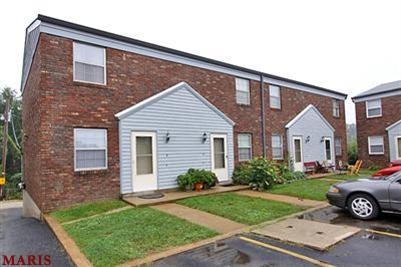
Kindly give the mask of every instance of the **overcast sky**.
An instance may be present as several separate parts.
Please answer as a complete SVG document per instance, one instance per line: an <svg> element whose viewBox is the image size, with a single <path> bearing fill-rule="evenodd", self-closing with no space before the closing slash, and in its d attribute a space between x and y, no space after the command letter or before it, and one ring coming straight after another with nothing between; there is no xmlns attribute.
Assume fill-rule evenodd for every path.
<svg viewBox="0 0 401 267"><path fill-rule="evenodd" d="M1 28L0 51L0 87L9 86L19 91L23 54L25 28L40 14L46 15L169 47L207 57L347 93L348 97L346 108L347 122L355 122L354 107L350 98L355 95L379 84L401 79L401 0L361 1L348 0L324 1L320 0L234 1L210 0L194 1L120 1L116 0L100 1L71 0L65 1L43 0L27 1L14 0L2 2L0 21Z"/></svg>

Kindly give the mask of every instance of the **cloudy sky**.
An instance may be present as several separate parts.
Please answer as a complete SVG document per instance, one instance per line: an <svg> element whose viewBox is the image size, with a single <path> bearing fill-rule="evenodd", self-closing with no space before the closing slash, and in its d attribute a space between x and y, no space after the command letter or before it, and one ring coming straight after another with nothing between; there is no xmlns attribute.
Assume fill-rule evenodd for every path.
<svg viewBox="0 0 401 267"><path fill-rule="evenodd" d="M99 1L71 0L65 1L43 0L28 1L15 0L2 2L0 21L2 37L0 41L0 87L9 86L19 91L22 63L25 28L40 14L46 15L169 47L238 65L347 93L349 97L346 108L347 122L354 122L354 108L350 98L360 92L371 88L378 84L401 79L401 1L383 0L379 1L339 0L317 0L237 1L213 0L191 1L152 1Z"/></svg>

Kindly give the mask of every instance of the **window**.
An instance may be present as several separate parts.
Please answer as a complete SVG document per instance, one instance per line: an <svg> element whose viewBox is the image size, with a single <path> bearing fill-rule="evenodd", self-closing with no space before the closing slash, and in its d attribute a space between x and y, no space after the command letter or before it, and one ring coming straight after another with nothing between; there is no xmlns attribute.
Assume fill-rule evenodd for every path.
<svg viewBox="0 0 401 267"><path fill-rule="evenodd" d="M277 109L281 109L281 102L280 91L280 87L275 85L269 85L270 104L270 107L273 108Z"/></svg>
<svg viewBox="0 0 401 267"><path fill-rule="evenodd" d="M331 141L331 139L330 138L326 138L324 141L325 147L325 156L327 161L331 161L332 159Z"/></svg>
<svg viewBox="0 0 401 267"><path fill-rule="evenodd" d="M341 156L342 154L342 152L341 137L335 137L335 155L337 156Z"/></svg>
<svg viewBox="0 0 401 267"><path fill-rule="evenodd" d="M377 100L372 100L366 101L366 108L367 118L375 117L379 117L382 115L381 100L382 99L375 99Z"/></svg>
<svg viewBox="0 0 401 267"><path fill-rule="evenodd" d="M336 117L340 117L340 101L338 99L334 99L332 100L333 112L333 116Z"/></svg>
<svg viewBox="0 0 401 267"><path fill-rule="evenodd" d="M249 80L238 78L235 79L236 83L236 100L238 104L244 104L249 105L250 103L250 91Z"/></svg>
<svg viewBox="0 0 401 267"><path fill-rule="evenodd" d="M252 158L252 154L251 147L252 147L251 136L250 134L238 134L238 147L239 161L244 161L249 160Z"/></svg>
<svg viewBox="0 0 401 267"><path fill-rule="evenodd" d="M75 159L74 165L76 171L83 170L107 169L107 131L104 129L87 129L79 128L74 130Z"/></svg>
<svg viewBox="0 0 401 267"><path fill-rule="evenodd" d="M79 81L100 84L106 84L105 73L106 73L105 62L105 49L103 48L80 43L74 43L73 47L74 61L74 81Z"/></svg>
<svg viewBox="0 0 401 267"><path fill-rule="evenodd" d="M384 146L383 137L381 136L370 136L368 137L369 153L371 155L379 155L384 154Z"/></svg>
<svg viewBox="0 0 401 267"><path fill-rule="evenodd" d="M282 139L281 135L272 135L272 158L275 159L283 159L283 152Z"/></svg>

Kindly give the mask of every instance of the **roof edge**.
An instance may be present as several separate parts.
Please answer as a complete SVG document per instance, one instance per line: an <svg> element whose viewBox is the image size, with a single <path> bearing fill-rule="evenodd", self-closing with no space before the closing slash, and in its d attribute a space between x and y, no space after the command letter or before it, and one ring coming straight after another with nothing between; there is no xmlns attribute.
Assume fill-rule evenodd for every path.
<svg viewBox="0 0 401 267"><path fill-rule="evenodd" d="M351 98L352 101L360 99L367 97L383 95L389 93L395 92L397 91L401 91L401 87L397 88L390 89L382 92L380 92L372 93L364 95L358 95Z"/></svg>
<svg viewBox="0 0 401 267"><path fill-rule="evenodd" d="M166 47L143 41L120 35L101 30L62 20L40 14L38 14L37 20L73 29L86 32L121 41L157 50L164 52L173 54L221 66L245 72L256 75L264 76L270 78L292 83L308 87L330 93L338 95L346 99L348 95L344 93L322 87L310 84L287 78L263 72L220 61L197 55Z"/></svg>
<svg viewBox="0 0 401 267"><path fill-rule="evenodd" d="M303 117L306 113L308 111L311 109L313 109L323 121L334 133L335 129L327 120L315 106L311 104L310 104L299 113L291 120L285 125L286 130L287 129L294 125L297 121Z"/></svg>

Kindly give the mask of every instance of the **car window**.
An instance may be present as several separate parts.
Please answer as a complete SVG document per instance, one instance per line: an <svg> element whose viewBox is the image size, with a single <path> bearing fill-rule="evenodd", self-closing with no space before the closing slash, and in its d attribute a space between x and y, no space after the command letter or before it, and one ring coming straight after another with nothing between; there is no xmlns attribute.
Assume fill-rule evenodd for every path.
<svg viewBox="0 0 401 267"><path fill-rule="evenodd" d="M394 181L398 179L401 179L401 171L399 171L393 174L383 178L385 180L392 180Z"/></svg>

